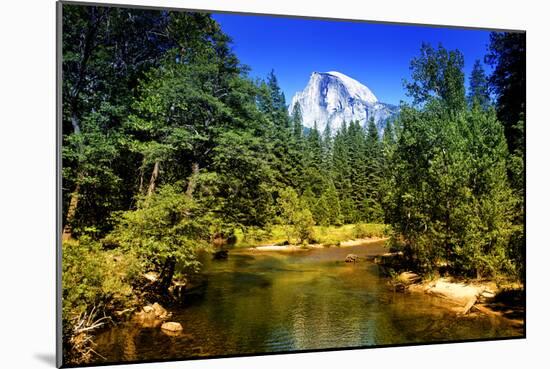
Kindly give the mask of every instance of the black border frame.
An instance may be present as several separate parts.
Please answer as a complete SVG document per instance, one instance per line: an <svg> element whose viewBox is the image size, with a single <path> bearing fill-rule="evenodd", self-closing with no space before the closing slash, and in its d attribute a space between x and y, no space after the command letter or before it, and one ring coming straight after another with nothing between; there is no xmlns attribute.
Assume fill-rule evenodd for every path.
<svg viewBox="0 0 550 369"><path fill-rule="evenodd" d="M525 34L527 52L527 31L519 29L491 28L467 26L386 21L367 19L356 19L298 15L288 14L277 14L207 9L200 9L126 4L89 2L66 0L57 0L56 7L56 137L56 258L56 367L61 368L93 367L150 363L176 362L230 358L296 354L367 349L434 345L515 340L527 339L527 168L527 63L524 70L525 86L525 98L526 102L524 142L525 153L524 160L524 181L523 196L524 212L523 216L524 228L524 261L525 265L523 273L524 292L523 297L524 310L523 317L523 335L519 336L440 341L362 346L339 347L318 349L296 350L240 354L216 355L205 357L197 357L104 362L79 365L67 365L63 363L62 322L62 243L61 239L62 231L62 157L61 153L62 145L62 65L63 61L62 46L63 24L63 5L114 7L119 8L174 11L179 12L192 12L275 17L275 18L321 20L327 21L428 27L467 30L481 30L498 32L521 33Z"/></svg>

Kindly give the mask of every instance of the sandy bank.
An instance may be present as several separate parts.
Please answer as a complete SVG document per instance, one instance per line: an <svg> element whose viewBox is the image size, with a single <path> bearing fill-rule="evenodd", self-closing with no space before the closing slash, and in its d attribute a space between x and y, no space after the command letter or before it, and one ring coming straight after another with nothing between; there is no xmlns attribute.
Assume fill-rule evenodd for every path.
<svg viewBox="0 0 550 369"><path fill-rule="evenodd" d="M524 321L523 316L524 312L523 307L512 304L499 301L498 295L504 292L493 282L486 282L470 281L466 282L454 281L449 278L440 278L435 280L416 283L408 285L408 291L415 293L424 293L441 298L449 302L449 308L458 314L463 315L473 313L480 313L492 316L498 316L508 320L512 323L522 325ZM516 289L514 293L521 293L521 289Z"/></svg>
<svg viewBox="0 0 550 369"><path fill-rule="evenodd" d="M305 251L311 249L318 249L330 247L349 247L366 245L378 242L387 240L389 238L372 237L370 238L365 238L361 239L349 240L341 242L339 246L334 245L314 244L310 244L305 246L291 245L266 245L254 247L243 249L243 250L266 251L292 252L299 251Z"/></svg>
<svg viewBox="0 0 550 369"><path fill-rule="evenodd" d="M473 306L480 300L483 298L493 298L496 294L496 289L493 283L475 283L456 282L452 281L448 278L441 278L434 281L413 284L408 287L410 291L422 292L442 298L458 306L463 306L462 314L468 313Z"/></svg>

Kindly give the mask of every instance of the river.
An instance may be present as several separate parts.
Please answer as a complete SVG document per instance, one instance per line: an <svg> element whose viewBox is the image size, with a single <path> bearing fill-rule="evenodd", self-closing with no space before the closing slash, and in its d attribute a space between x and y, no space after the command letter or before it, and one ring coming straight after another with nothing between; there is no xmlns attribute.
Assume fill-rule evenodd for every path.
<svg viewBox="0 0 550 369"><path fill-rule="evenodd" d="M380 252L381 244L342 248L331 248L292 252L261 252L250 250L238 250L230 252L228 260L218 261L207 260L205 264L205 287L187 298L186 306L169 309L174 313L170 320L182 323L185 332L178 336L167 335L159 328L142 329L130 323L116 326L97 335L95 350L107 359L96 358L97 362L109 362L178 359L203 357L366 346L422 343L491 338L518 337L523 335L522 327L514 326L508 320L477 314L459 316L448 308L448 303L438 298L419 293L397 293L388 288L386 278L381 275L377 265L368 261L351 264L343 263L345 256L350 253L365 257Z"/></svg>

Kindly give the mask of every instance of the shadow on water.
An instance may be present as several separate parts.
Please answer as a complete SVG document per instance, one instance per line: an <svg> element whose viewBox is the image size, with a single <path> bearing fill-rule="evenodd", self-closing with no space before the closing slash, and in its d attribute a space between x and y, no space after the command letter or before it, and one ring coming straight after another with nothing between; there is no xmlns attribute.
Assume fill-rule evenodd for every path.
<svg viewBox="0 0 550 369"><path fill-rule="evenodd" d="M524 318L525 314L525 291L516 289L502 290L489 305L491 309L502 314L505 318L516 320L520 320Z"/></svg>
<svg viewBox="0 0 550 369"><path fill-rule="evenodd" d="M172 308L173 315L171 320L180 322L184 328L184 334L175 337L166 335L161 329L142 329L128 324L115 327L96 337L97 349L109 362L213 356L378 345L521 336L522 330L502 320L479 315L458 318L441 300L426 295L395 293L387 287L385 278L381 276L377 265L367 262L349 264L342 262L350 249L332 248L284 254L280 253L240 252L230 254L226 261L205 261L204 281L201 286L187 295L184 307ZM372 252L366 247L355 247L352 252L364 257Z"/></svg>

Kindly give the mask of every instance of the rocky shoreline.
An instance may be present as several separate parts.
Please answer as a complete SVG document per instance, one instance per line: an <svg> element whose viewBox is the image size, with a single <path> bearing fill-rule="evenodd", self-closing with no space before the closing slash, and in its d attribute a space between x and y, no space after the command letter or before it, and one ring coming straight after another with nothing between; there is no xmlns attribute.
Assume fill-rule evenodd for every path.
<svg viewBox="0 0 550 369"><path fill-rule="evenodd" d="M143 328L156 328L160 327L163 333L172 336L177 336L183 329L181 323L167 320L172 317L172 313L156 302L152 304L143 306L141 310L134 313L131 319L132 322Z"/></svg>
<svg viewBox="0 0 550 369"><path fill-rule="evenodd" d="M497 316L507 320L514 324L522 325L524 321L524 311L523 304L515 304L513 300L522 299L523 287L519 285L506 288L499 288L496 283L491 281L457 280L450 277L443 277L430 280L424 280L418 275L412 272L403 272L392 279L389 283L396 291L426 294L437 297L448 302L448 308L460 316L479 313L491 316ZM502 297L506 295L515 297L512 299Z"/></svg>

